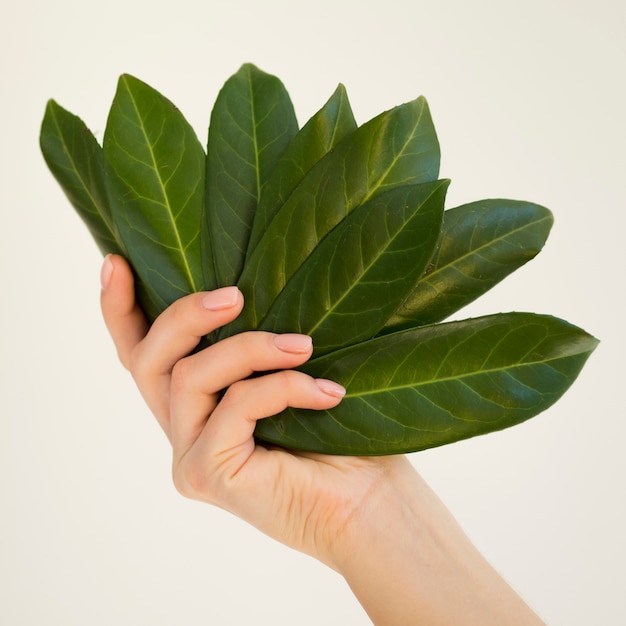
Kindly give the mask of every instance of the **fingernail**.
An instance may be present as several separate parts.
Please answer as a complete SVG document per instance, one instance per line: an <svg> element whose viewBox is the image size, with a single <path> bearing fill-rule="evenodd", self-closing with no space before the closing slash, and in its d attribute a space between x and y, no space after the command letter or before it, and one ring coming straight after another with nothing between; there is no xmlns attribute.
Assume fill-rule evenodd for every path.
<svg viewBox="0 0 626 626"><path fill-rule="evenodd" d="M227 309L232 307L237 303L238 299L239 289L234 286L230 286L212 291L204 295L201 300L202 306L207 309L213 311L217 311Z"/></svg>
<svg viewBox="0 0 626 626"><path fill-rule="evenodd" d="M108 286L110 282L113 271L113 265L110 258L110 254L107 254L104 259L100 275L101 287L104 291Z"/></svg>
<svg viewBox="0 0 626 626"><path fill-rule="evenodd" d="M343 398L346 393L346 389L342 386L332 381L325 379L316 379L315 381L320 390L326 394L333 397L338 398Z"/></svg>
<svg viewBox="0 0 626 626"><path fill-rule="evenodd" d="M285 352L297 354L302 354L310 352L312 347L312 340L310 336L292 333L288 333L274 336L274 342L277 348Z"/></svg>

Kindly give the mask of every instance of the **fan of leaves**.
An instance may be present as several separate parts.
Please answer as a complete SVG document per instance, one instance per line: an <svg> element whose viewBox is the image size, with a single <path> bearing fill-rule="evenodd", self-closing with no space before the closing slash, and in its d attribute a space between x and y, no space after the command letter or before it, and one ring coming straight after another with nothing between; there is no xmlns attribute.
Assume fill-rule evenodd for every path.
<svg viewBox="0 0 626 626"><path fill-rule="evenodd" d="M248 329L309 333L314 339L315 355L300 369L316 377L328 377L345 385L348 394L336 409L318 412L290 409L257 424L257 439L296 449L352 455L393 454L436 446L515 425L547 409L569 388L598 342L587 333L561 319L532 313L501 313L474 319L441 323L447 317L475 299L540 252L553 222L548 209L529 202L502 199L484 200L444 210L448 180L439 179L439 146L427 103L422 97L385 112L357 127L343 85L300 130L289 96L280 80L247 63L223 85L212 111L206 153L180 111L159 92L130 75L121 75L109 115L102 148L80 119L49 100L39 140L47 164L103 253L119 253L129 260L136 274L138 298L151 321L176 299L191 292L238 284L246 299L245 311L231 324L206 340L206 344Z"/></svg>

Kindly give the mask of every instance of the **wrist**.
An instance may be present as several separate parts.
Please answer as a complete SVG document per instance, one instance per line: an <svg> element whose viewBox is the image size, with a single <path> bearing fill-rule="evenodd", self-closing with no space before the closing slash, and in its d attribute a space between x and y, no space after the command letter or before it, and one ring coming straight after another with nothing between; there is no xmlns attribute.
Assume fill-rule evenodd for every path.
<svg viewBox="0 0 626 626"><path fill-rule="evenodd" d="M372 488L346 525L336 552L336 566L376 625L460 623L486 626L492 624L537 625L542 623L479 553L448 510L405 458L397 458L388 468L387 476Z"/></svg>

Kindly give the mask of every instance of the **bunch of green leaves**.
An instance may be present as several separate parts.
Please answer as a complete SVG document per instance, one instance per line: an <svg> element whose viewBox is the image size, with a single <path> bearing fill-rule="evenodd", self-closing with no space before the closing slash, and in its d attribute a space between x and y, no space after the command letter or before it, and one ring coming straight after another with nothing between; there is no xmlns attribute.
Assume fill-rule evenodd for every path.
<svg viewBox="0 0 626 626"><path fill-rule="evenodd" d="M43 120L40 143L47 164L103 252L126 256L136 273L138 299L151 322L174 300L192 292L238 284L245 297L245 311L232 323L206 339L207 343L250 329L311 334L315 355L301 369L313 376L330 378L346 386L347 394L338 407L324 412L288 409L257 424L257 439L295 449L353 455L389 454L421 450L511 426L532 417L553 404L574 381L598 341L581 329L553 317L529 313L506 313L441 323L539 253L553 223L548 209L529 202L501 199L480 201L444 210L448 180L439 179L440 148L425 98L421 97L385 112L358 127L342 85L301 129L288 94L280 80L247 63L225 83L212 109L206 152L178 108L154 89L130 75L121 75L109 115L102 148L81 120L50 100Z"/></svg>

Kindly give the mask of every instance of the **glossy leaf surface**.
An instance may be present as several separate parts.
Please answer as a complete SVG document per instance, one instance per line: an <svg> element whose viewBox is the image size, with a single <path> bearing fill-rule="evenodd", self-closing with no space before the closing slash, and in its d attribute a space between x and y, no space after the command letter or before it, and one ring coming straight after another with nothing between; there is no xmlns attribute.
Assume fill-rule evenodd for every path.
<svg viewBox="0 0 626 626"><path fill-rule="evenodd" d="M175 106L155 90L132 76L123 75L120 79L105 131L104 150L112 214L135 271L150 287L159 309L163 309L181 296L203 289L204 285L200 246L200 231L203 207L205 158L203 149L190 126Z"/></svg>
<svg viewBox="0 0 626 626"><path fill-rule="evenodd" d="M439 238L446 190L449 181L444 181L399 187L378 195L348 215L314 250L292 277L271 308L260 328L282 332L298 332L312 335L316 356L374 337L391 313L413 287L429 262Z"/></svg>
<svg viewBox="0 0 626 626"><path fill-rule="evenodd" d="M477 298L518 268L533 258L542 248L549 234L553 221L552 213L542 206L522 201L496 199L478 201L445 211L440 244L427 275L422 278L413 292L386 324L385 333L441 321Z"/></svg>
<svg viewBox="0 0 626 626"><path fill-rule="evenodd" d="M447 181L438 181L439 145L424 98L399 106L357 128L342 86L299 132L289 97L278 79L246 64L225 84L212 113L207 157L188 123L174 105L151 87L128 75L122 75L109 116L102 150L80 119L49 101L39 140L46 162L103 251L123 253L137 276L138 299L151 321L174 300L191 292L234 282L237 276L247 304L236 322L203 340L200 347L229 334L256 328L312 334L316 353L301 369L315 377L328 378L346 385L347 395L335 409L324 411L289 410L257 423L256 438L293 449L351 455L396 454L442 445L518 424L548 408L569 388L598 342L592 336L560 319L529 313L511 313L442 324L438 322L476 298L537 254L549 233L553 218L547 209L527 202L487 199L443 212Z"/></svg>
<svg viewBox="0 0 626 626"><path fill-rule="evenodd" d="M272 171L266 185L262 191L255 216L247 253L248 257L256 246L275 215L309 170L328 152L347 135L355 130L357 126L343 85L339 85L335 92L325 104L302 128L293 139Z"/></svg>
<svg viewBox="0 0 626 626"><path fill-rule="evenodd" d="M423 327L388 335L316 359L300 368L313 376L332 379L347 387L347 395L335 409L320 412L291 409L258 423L256 434L260 439L293 448L330 453L356 455L389 454L421 450L509 427L533 417L553 404L571 386L598 341L578 328L556 318L526 313L510 313Z"/></svg>
<svg viewBox="0 0 626 626"><path fill-rule="evenodd" d="M206 254L207 261L214 264L218 287L236 284L243 266L253 221L262 190L278 160L298 130L295 114L288 94L280 80L250 64L246 64L225 83L216 100L211 117L207 147L206 192L206 217L210 244L203 247L212 249L212 257Z"/></svg>
<svg viewBox="0 0 626 626"><path fill-rule="evenodd" d="M257 327L287 282L321 240L350 212L376 195L397 186L432 181L437 178L439 167L439 146L426 101L421 98L381 114L352 133L312 168L276 215L246 265L239 284L247 304L241 316L225 330L230 333Z"/></svg>
<svg viewBox="0 0 626 626"><path fill-rule="evenodd" d="M123 254L122 247L116 238L107 196L102 149L91 132L80 118L67 111L51 99L47 105L40 133L40 145L45 161L72 205L84 222L102 253L110 253Z"/></svg>

